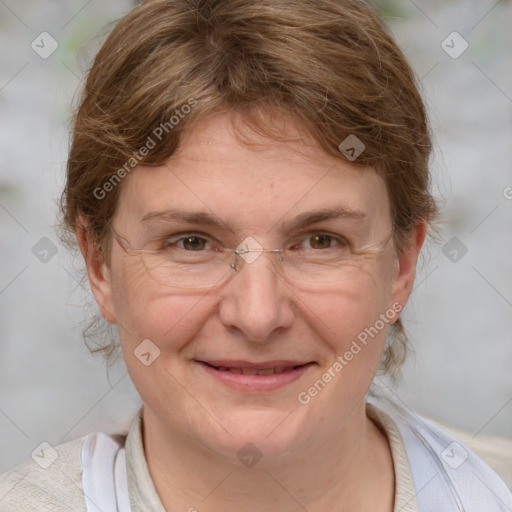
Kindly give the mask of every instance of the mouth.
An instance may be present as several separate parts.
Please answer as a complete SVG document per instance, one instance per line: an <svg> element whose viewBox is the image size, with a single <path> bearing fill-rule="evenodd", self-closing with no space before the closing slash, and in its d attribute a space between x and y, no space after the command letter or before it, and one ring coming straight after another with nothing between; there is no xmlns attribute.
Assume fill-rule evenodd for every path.
<svg viewBox="0 0 512 512"><path fill-rule="evenodd" d="M318 363L312 362L288 361L283 360L255 363L244 361L217 360L215 361L197 361L207 373L229 387L244 391L255 392L271 391L282 387L293 382L301 377L311 367Z"/></svg>

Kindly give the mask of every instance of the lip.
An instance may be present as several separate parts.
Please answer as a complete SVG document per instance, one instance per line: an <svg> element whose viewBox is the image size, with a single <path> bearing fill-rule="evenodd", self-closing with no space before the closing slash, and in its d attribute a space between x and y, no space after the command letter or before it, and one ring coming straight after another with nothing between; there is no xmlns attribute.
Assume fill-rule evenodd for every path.
<svg viewBox="0 0 512 512"><path fill-rule="evenodd" d="M313 366L317 364L314 362L309 362L305 363L300 361L280 360L267 361L262 363L257 363L245 361L223 360L210 360L206 361L195 361L211 376L225 385L229 387L240 391L257 393L273 391L292 383L298 379ZM232 373L229 371L218 370L219 367L239 368L259 370L271 368L286 367L295 367L292 369L269 375L248 375Z"/></svg>

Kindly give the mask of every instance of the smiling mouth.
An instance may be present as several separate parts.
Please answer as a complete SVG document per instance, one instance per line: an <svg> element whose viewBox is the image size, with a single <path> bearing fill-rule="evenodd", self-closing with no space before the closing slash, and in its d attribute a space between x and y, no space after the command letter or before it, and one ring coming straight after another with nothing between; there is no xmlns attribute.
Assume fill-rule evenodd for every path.
<svg viewBox="0 0 512 512"><path fill-rule="evenodd" d="M278 374L294 370L312 363L298 364L300 365L278 366L265 368L247 367L219 366L214 365L209 363L203 363L208 366L218 371L223 372L227 372L238 375L262 375L262 376Z"/></svg>
<svg viewBox="0 0 512 512"><path fill-rule="evenodd" d="M309 369L317 364L314 360L304 363L300 361L280 360L273 360L259 363L239 360L210 360L208 361L196 360L203 368L209 374L222 383L239 390L253 392L261 392L274 390L292 383L306 373Z"/></svg>
<svg viewBox="0 0 512 512"><path fill-rule="evenodd" d="M300 361L280 360L275 360L258 363L238 360L211 360L207 361L196 360L196 363L218 382L238 392L257 394L271 392L291 384L299 379L318 363L312 361L304 363Z"/></svg>

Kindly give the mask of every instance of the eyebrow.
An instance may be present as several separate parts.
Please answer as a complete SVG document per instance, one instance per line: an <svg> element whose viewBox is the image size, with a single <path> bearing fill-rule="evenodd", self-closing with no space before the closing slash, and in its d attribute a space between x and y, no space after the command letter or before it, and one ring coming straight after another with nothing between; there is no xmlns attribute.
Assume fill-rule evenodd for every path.
<svg viewBox="0 0 512 512"><path fill-rule="evenodd" d="M318 210L309 212L305 212L298 215L289 223L288 227L291 229L301 228L322 221L331 220L341 218L346 218L363 221L367 219L368 215L363 211L343 206L338 206L336 207L325 208Z"/></svg>
<svg viewBox="0 0 512 512"><path fill-rule="evenodd" d="M304 212L296 216L292 221L283 223L289 229L298 229L316 223L323 221L341 218L346 218L363 221L367 219L368 215L363 211L343 206L325 208L309 212ZM141 222L145 222L153 219L185 222L192 224L198 224L210 226L221 226L227 228L231 233L235 230L220 219L220 218L210 213L202 211L191 211L172 209L161 211L155 211L147 213L142 217Z"/></svg>
<svg viewBox="0 0 512 512"><path fill-rule="evenodd" d="M141 222L155 219L186 222L192 224L197 224L215 226L222 226L233 232L234 230L220 219L220 218L207 212L199 211L189 211L172 209L161 211L156 211L150 212L142 217Z"/></svg>

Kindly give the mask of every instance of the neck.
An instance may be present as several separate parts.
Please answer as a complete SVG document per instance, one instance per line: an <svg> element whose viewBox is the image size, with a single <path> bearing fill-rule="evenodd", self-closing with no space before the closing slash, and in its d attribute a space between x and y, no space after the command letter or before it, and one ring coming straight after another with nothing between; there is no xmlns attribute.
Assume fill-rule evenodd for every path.
<svg viewBox="0 0 512 512"><path fill-rule="evenodd" d="M297 452L273 457L265 457L249 468L216 455L188 439L169 434L145 406L143 414L143 436L146 458L151 476L158 494L167 512L182 511L193 511L209 512L238 509L260 512L276 509L282 512L290 512L302 509L313 512L329 509L341 512L371 510L378 512L392 512L394 502L394 472L390 450L386 437L366 415L364 404L361 405L336 435L317 435L318 439L310 439Z"/></svg>

